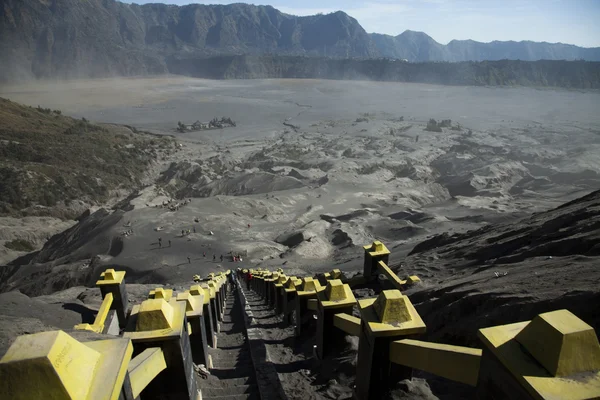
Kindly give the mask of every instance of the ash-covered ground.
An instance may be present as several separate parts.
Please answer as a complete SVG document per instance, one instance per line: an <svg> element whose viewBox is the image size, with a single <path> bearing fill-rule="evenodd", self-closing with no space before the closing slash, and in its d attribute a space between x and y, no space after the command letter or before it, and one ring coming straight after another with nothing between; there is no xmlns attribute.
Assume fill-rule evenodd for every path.
<svg viewBox="0 0 600 400"><path fill-rule="evenodd" d="M219 264L228 269L233 263L220 263L220 256L232 251L248 251L247 264L292 267L308 271L326 269L335 264L344 269L356 269L361 261L363 245L379 238L397 255L403 255L423 239L440 232L460 232L550 208L600 187L600 93L518 88L455 87L411 84L306 80L211 81L174 77L170 78L85 81L66 84L40 84L33 87L4 88L0 94L15 101L61 109L66 113L100 122L122 123L157 133L173 134L182 146L180 151L162 162L164 168L155 185L146 188L106 235L112 237L132 229L133 235L123 236L123 249L91 248L88 254L103 256L103 263L117 264L140 273L160 274L160 280L177 282L189 280L190 268L205 272ZM235 119L238 127L176 134L177 122L205 121L224 115ZM171 198L193 200L175 212L155 206ZM430 119L452 121L439 132L424 131ZM197 230L182 236L182 230ZM158 248L159 236L164 246Z"/></svg>
<svg viewBox="0 0 600 400"><path fill-rule="evenodd" d="M31 298L76 286L91 285L107 265L127 270L128 283L188 285L193 275L242 267L282 267L289 275L309 275L336 267L348 272L362 270L363 245L379 239L391 249L393 265L404 274L422 274L424 284L409 293L427 322L433 339L472 345L476 329L443 328L449 320L460 321L463 309L506 302L568 305L572 287L560 292L557 286L596 282L598 271L589 268L595 258L576 258L590 249L570 246L563 267L560 258L548 259L539 247L533 255L526 252L530 242L518 244L519 259L510 259L510 247L487 249L486 244L512 236L498 232L498 239L487 230L499 225L509 231L513 222L525 229L530 214L548 210L600 188L600 93L526 88L453 87L416 84L299 80L210 81L175 77L168 78L84 81L0 88L0 96L27 104L61 109L64 113L98 122L124 124L155 133L175 136L180 150L159 160L154 172L155 182L121 202L117 211L99 210L61 234L66 226L58 224L42 250L22 257L0 269L0 287L4 292L17 289ZM576 267L592 277L563 282L557 277L538 294L535 284L518 285L529 277L527 257L535 257L536 274L547 267L565 276ZM232 118L238 126L226 129L176 133L178 120L186 124L224 116ZM517 263L518 268L505 279L510 285L499 291L494 272L506 272L506 267L477 267ZM597 240L598 211L579 219L591 221L584 232ZM37 225L34 219L18 228L47 233L53 224ZM430 119L449 120L438 132L425 130ZM562 224L541 222L539 230L560 231ZM546 308L533 305L518 317L525 318ZM494 310L491 323L502 323L508 316ZM231 262L230 252L247 254L240 263ZM586 284L576 305L581 308L590 289ZM462 258L467 250L478 255L465 264ZM469 311L469 327L477 319L479 314ZM454 307L448 316L439 311L451 303ZM51 322L30 315L41 326ZM6 220L2 232L17 224ZM84 302L79 291L69 296ZM479 241L469 242L469 234L478 235ZM426 240L409 258L409 252ZM181 203L176 212L167 208ZM535 230L534 238L546 237Z"/></svg>

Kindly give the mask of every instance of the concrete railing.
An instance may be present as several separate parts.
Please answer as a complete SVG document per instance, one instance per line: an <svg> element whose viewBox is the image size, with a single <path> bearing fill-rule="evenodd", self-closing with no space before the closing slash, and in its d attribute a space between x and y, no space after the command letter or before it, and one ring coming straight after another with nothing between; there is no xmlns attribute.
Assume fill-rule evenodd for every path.
<svg viewBox="0 0 600 400"><path fill-rule="evenodd" d="M375 242L365 248L364 276L346 281L338 269L317 278L287 277L282 270L270 271L263 269L237 270L242 286L260 295L287 324L295 324L297 335L315 334L315 356L320 359L336 354L346 335L357 336L359 341L355 395L360 400L380 399L402 379L411 378L414 368L476 387L479 398L552 399L600 399L600 345L594 329L565 309L538 315L531 321L480 329L478 335L482 343L482 349L425 342L416 339L426 331L426 326L410 300L401 290L420 281L415 275L401 280L388 266L389 251L381 242ZM148 299L133 307L129 314L124 272L108 269L97 283L104 299L93 324L80 324L75 327L74 336L81 330L113 334L113 340L81 341L62 331L45 332L19 337L0 361L0 392L3 399L32 399L39 398L78 399L155 398L168 395L189 399L199 399L201 387L193 374L197 363L212 368L208 347L217 347L217 333L225 311L229 273L210 274L206 280L194 279L197 284L179 293L161 287L151 291ZM394 289L381 291L376 298L356 300L350 285L375 281L379 274L384 274ZM309 324L316 316L316 327ZM249 273L253 279L245 281Z"/></svg>
<svg viewBox="0 0 600 400"><path fill-rule="evenodd" d="M249 272L253 278L246 285L273 307L275 314L284 314L284 324L295 323L297 334L315 334L315 356L321 359L337 352L346 335L357 336L359 340L357 367L355 395L359 400L373 400L381 398L402 379L410 379L415 368L444 378L477 387L478 398L543 399L600 399L600 346L594 329L565 309L539 315L531 321L482 329L478 333L484 349L463 347L420 341L415 338L426 332L426 326L408 297L401 291L421 281L414 275L401 280L388 266L390 252L382 242L376 242L365 247L364 271L362 276L341 280L343 274L337 269L322 275L319 280L311 277L286 277L281 270L273 271L262 269L237 270L242 282ZM351 287L376 281L379 274L383 274L394 289L381 291L376 298L355 300ZM317 322L313 332L309 331L306 323L316 316Z"/></svg>
<svg viewBox="0 0 600 400"><path fill-rule="evenodd" d="M124 272L107 269L97 283L104 299L93 324L78 324L71 335L61 331L45 332L18 337L0 362L0 398L5 399L146 399L168 397L199 400L201 385L197 383L195 370L203 370L197 364L212 368L208 347L216 347L216 334L225 309L228 281L227 276L231 273L210 274L209 278L177 294L171 289L158 288L149 292L148 299L133 307L129 315ZM89 341L76 340L78 331L90 331L114 335L112 339ZM124 328L121 336L119 327Z"/></svg>

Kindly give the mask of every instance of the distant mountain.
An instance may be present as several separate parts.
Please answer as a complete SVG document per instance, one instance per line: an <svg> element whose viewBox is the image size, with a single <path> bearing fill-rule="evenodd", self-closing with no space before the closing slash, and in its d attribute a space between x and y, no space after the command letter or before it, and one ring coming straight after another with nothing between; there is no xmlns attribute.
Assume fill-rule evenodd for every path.
<svg viewBox="0 0 600 400"><path fill-rule="evenodd" d="M425 33L408 30L395 37L390 35L374 34L370 34L381 55L388 58L403 59L413 62L424 61L437 61L446 60L449 54L445 47L438 43Z"/></svg>
<svg viewBox="0 0 600 400"><path fill-rule="evenodd" d="M370 35L381 55L388 58L405 59L412 62L441 61L457 62L468 61L503 60L501 59L530 61L543 60L577 60L600 61L600 48L585 48L559 43L554 43L523 41L519 42L509 41L495 41L488 43L477 42L472 40L454 40L445 45L440 44L423 32L416 32L408 30L397 36L383 35L374 33Z"/></svg>
<svg viewBox="0 0 600 400"><path fill-rule="evenodd" d="M600 89L600 62L550 60L532 61L505 60L476 62L438 63L429 62L417 63L402 62L386 59L334 59L330 58L271 55L245 55L243 56L219 56L208 58L169 58L167 62L169 71L177 74L209 79L319 78L325 79L390 81L452 85L487 86L513 86L558 87L584 89Z"/></svg>
<svg viewBox="0 0 600 400"><path fill-rule="evenodd" d="M324 55L334 57L376 57L379 53L369 36L356 20L341 12L324 15L297 17L285 14L269 6L256 6L245 4L219 5L204 5L194 4L181 7L162 4L132 5L109 0L3 0L0 6L0 80L36 77L76 77L165 73L167 69L165 58L172 55L201 56L224 54L247 54L270 53L294 55Z"/></svg>
<svg viewBox="0 0 600 400"><path fill-rule="evenodd" d="M126 4L113 0L1 0L0 5L0 82L37 78L74 78L158 74L170 72L169 66L172 59L198 59L212 56L239 55L325 56L332 58L394 58L412 61L447 61L513 59L529 60L546 59L575 59L600 60L600 49L586 49L568 45L526 42L493 42L488 44L469 41L453 41L444 47L424 33L407 31L395 37L376 34L367 34L355 19L340 11L326 15L299 17L285 14L270 6L256 6L247 4L178 6L161 4Z"/></svg>

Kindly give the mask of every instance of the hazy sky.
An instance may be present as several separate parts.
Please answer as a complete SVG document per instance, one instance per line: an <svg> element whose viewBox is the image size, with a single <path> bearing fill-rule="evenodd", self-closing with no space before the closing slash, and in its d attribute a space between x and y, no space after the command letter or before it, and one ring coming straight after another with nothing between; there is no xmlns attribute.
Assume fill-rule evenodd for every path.
<svg viewBox="0 0 600 400"><path fill-rule="evenodd" d="M586 47L600 47L600 0L402 0L374 0L368 1L348 0L261 0L247 2L255 4L271 5L285 13L297 15L309 15L321 12L326 13L341 10L356 18L366 31L396 35L407 29L426 32L437 41L444 44L453 39L470 39L486 42L494 40L527 40L568 43ZM161 2L181 5L193 3L208 4L229 4L233 1L214 0L209 1L170 0L124 0L140 4Z"/></svg>

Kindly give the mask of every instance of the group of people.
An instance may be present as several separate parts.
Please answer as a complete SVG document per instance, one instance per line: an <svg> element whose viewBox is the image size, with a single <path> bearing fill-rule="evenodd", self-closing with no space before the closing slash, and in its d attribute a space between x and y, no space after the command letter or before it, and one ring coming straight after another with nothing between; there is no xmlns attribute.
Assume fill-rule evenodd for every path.
<svg viewBox="0 0 600 400"><path fill-rule="evenodd" d="M162 248L162 239L160 236L158 239L159 248ZM171 240L168 240L168 247L171 247L172 243L171 244Z"/></svg>
<svg viewBox="0 0 600 400"><path fill-rule="evenodd" d="M180 207L191 203L191 199L186 199L182 202L173 203L174 199L170 199L162 202L162 204L155 204L154 207L157 208L166 208L170 210L171 211L178 211ZM150 207L150 206L147 202L145 206Z"/></svg>
<svg viewBox="0 0 600 400"><path fill-rule="evenodd" d="M192 232L193 231L193 233L196 233L196 229L194 225L192 229L193 230L188 229L187 230L183 230L181 231L181 235L182 237L188 235L190 235Z"/></svg>

